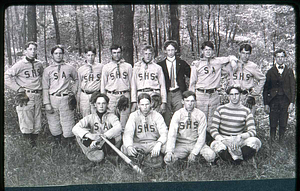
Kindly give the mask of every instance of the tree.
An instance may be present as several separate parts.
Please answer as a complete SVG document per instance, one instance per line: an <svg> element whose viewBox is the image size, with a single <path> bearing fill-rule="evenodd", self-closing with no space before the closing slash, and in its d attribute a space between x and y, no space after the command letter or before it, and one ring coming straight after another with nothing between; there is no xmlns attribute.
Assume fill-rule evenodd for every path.
<svg viewBox="0 0 300 191"><path fill-rule="evenodd" d="M31 5L29 6L28 7L27 15L28 21L28 41L32 41L37 42L37 31L36 14L36 6L32 5Z"/></svg>
<svg viewBox="0 0 300 191"><path fill-rule="evenodd" d="M78 44L79 56L81 56L81 43L80 34L78 21L77 10L77 5L74 5L75 15L76 32L76 41L75 45L76 43Z"/></svg>
<svg viewBox="0 0 300 191"><path fill-rule="evenodd" d="M134 28L133 21L134 12L131 5L112 5L113 11L113 33L112 40L113 44L118 44L124 47L123 52L123 56L126 61L132 64L133 64L133 32Z"/></svg>
<svg viewBox="0 0 300 191"><path fill-rule="evenodd" d="M9 65L12 65L12 59L11 50L11 46L10 31L11 33L10 28L10 15L8 9L6 9L6 33L5 37L6 47L7 54L9 62Z"/></svg>
<svg viewBox="0 0 300 191"><path fill-rule="evenodd" d="M171 35L170 39L175 40L176 40L180 48L180 35L179 31L180 27L180 21L179 19L180 15L179 17L178 5L170 5L171 24ZM180 51L180 49L178 49L178 54Z"/></svg>
<svg viewBox="0 0 300 191"><path fill-rule="evenodd" d="M102 43L101 35L100 20L99 6L98 4L96 5L97 9L97 19L98 33L97 32L98 38L99 56L99 62L101 62L101 41Z"/></svg>
<svg viewBox="0 0 300 191"><path fill-rule="evenodd" d="M51 5L53 19L55 28L56 38L56 43L59 44L61 43L60 38L59 26L56 14L55 5Z"/></svg>

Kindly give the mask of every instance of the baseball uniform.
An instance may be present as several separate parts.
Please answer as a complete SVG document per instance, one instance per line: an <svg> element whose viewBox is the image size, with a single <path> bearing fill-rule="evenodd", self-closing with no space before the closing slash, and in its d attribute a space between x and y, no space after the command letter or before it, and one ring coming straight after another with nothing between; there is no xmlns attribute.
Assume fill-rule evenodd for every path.
<svg viewBox="0 0 300 191"><path fill-rule="evenodd" d="M165 153L165 144L167 140L168 129L165 123L161 114L154 110L151 110L147 116L143 115L140 110L138 110L130 114L129 118L126 125L123 137L123 141L122 152L127 153L127 147L132 146L135 148L143 149L145 152L145 154L150 153L158 141L162 143L161 153Z"/></svg>
<svg viewBox="0 0 300 191"><path fill-rule="evenodd" d="M78 75L76 69L72 66L69 65L64 62L60 63L54 63L46 68L43 74L43 102L46 106L46 104L51 104L52 108L54 109L54 113L46 112L47 117L50 131L53 136L57 136L63 134L64 138L73 137L72 129L75 124L74 114L74 110L69 109L68 100L68 95L71 90L76 96L78 85ZM71 88L71 81L74 81L74 85Z"/></svg>
<svg viewBox="0 0 300 191"><path fill-rule="evenodd" d="M197 156L199 153L204 157L206 161L210 162L214 162L216 156L214 152L210 147L205 144L206 132L207 122L205 114L200 110L194 107L193 111L189 112L184 108L182 108L174 113L170 125L168 134L168 138L166 148L166 153L171 152L175 155L175 160L184 158L189 156L190 152Z"/></svg>
<svg viewBox="0 0 300 191"><path fill-rule="evenodd" d="M40 61L35 59L31 60L25 57L24 57L5 72L5 84L13 90L18 91L21 87L25 89L25 94L29 97L29 101L25 107L25 105L21 107L19 106L16 107L17 112L19 121L20 129L23 134L38 134L41 130L41 120L42 114L41 116L42 98L42 81L43 67Z"/></svg>
<svg viewBox="0 0 300 191"><path fill-rule="evenodd" d="M129 104L130 102L130 91L131 85L132 71L132 67L128 62L127 64L124 60L120 60L119 62L113 61L109 62L109 63L104 65L102 70L101 83L101 93L105 93L110 99L108 107L110 112L115 112L116 108L119 98L123 95L129 99ZM123 130L124 130L127 121L130 113L130 107L125 110L126 111L121 111L120 114L120 119Z"/></svg>
<svg viewBox="0 0 300 191"><path fill-rule="evenodd" d="M95 107L90 104L90 99L93 92L99 91L100 93L101 80L101 76L103 65L104 64L98 63L91 64L89 63L84 64L86 65L81 66L78 70L79 85L78 94L80 111L83 117L96 112Z"/></svg>
<svg viewBox="0 0 300 191"><path fill-rule="evenodd" d="M120 122L117 116L112 113L104 113L101 119L96 112L87 116L82 119L73 127L72 131L76 137L77 141L83 152L87 157L90 161L96 162L100 162L104 157L104 153L102 149L102 147L93 148L89 147L86 147L82 142L84 138L87 133L100 134L104 134L104 136L108 139L114 139L116 143L121 141L121 130L122 130Z"/></svg>

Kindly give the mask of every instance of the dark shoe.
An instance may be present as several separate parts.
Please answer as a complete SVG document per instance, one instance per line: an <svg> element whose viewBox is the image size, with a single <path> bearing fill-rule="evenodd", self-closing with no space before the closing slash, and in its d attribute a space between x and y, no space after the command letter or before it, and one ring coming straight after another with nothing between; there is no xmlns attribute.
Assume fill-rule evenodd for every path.
<svg viewBox="0 0 300 191"><path fill-rule="evenodd" d="M242 150L243 158L245 161L249 160L251 158L256 154L256 150L248 146L244 146L240 149Z"/></svg>
<svg viewBox="0 0 300 191"><path fill-rule="evenodd" d="M227 161L233 161L233 160L230 154L227 149L225 150L221 150L218 154L222 160Z"/></svg>
<svg viewBox="0 0 300 191"><path fill-rule="evenodd" d="M38 136L38 134L30 134L30 143L32 147L36 147L36 140Z"/></svg>
<svg viewBox="0 0 300 191"><path fill-rule="evenodd" d="M56 135L58 136L53 136L55 144L58 145L62 144L61 143L61 135Z"/></svg>
<svg viewBox="0 0 300 191"><path fill-rule="evenodd" d="M240 165L243 160L239 159L235 160L233 160L232 163L234 165Z"/></svg>

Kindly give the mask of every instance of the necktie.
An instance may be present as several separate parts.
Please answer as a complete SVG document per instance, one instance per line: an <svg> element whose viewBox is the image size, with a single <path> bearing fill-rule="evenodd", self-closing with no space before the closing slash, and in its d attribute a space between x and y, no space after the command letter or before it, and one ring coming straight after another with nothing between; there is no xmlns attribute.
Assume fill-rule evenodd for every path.
<svg viewBox="0 0 300 191"><path fill-rule="evenodd" d="M171 73L170 77L171 81L171 86L172 88L175 87L175 78L174 65L173 64L175 60L171 61L170 61L172 65L171 66Z"/></svg>
<svg viewBox="0 0 300 191"><path fill-rule="evenodd" d="M278 69L283 69L283 66L278 66Z"/></svg>

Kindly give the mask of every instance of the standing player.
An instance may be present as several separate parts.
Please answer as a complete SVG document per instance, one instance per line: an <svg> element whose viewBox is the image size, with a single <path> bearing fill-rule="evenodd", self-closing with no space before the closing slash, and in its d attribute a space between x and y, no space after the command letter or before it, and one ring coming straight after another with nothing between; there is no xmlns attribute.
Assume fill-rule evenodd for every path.
<svg viewBox="0 0 300 191"><path fill-rule="evenodd" d="M266 76L266 80L263 91L263 97L265 108L264 108L266 113L269 114L271 144L275 139L276 133L276 129L279 122L279 143L282 144L284 140L284 135L286 130L288 119L289 114L293 111L295 100L296 93L295 90L295 79L294 75L293 70L286 65L286 52L280 48L279 50L275 51L274 55L276 60L276 64L267 72Z"/></svg>
<svg viewBox="0 0 300 191"><path fill-rule="evenodd" d="M266 77L265 76L257 65L249 60L252 51L252 47L248 44L242 44L240 47L240 58L237 63L237 68L236 72L234 72L232 77L231 77L233 81L233 84L237 84L241 87L242 91L242 98L241 96L242 103L251 109L254 116L255 112L255 97L253 96L258 96L261 94L263 86L265 82ZM254 80L258 81L258 82L257 86L254 82Z"/></svg>
<svg viewBox="0 0 300 191"><path fill-rule="evenodd" d="M77 98L80 111L83 117L84 117L92 113L95 113L95 108L91 103L90 105L90 100L92 93L96 92L100 92L101 78L101 74L103 66L104 65L96 62L95 63L96 52L96 48L89 46L85 51L86 59L87 57L86 64L82 66L78 69L79 86Z"/></svg>
<svg viewBox="0 0 300 191"><path fill-rule="evenodd" d="M122 58L122 47L118 45L112 45L110 49L112 56L112 61L104 65L102 70L101 85L101 93L108 94L106 95L110 98L110 102L108 106L111 112L116 112L116 107L119 100L123 94L129 101L130 104L130 93L132 73L132 67L129 63L125 62ZM130 106L123 111L120 111L120 119L123 131L124 129L130 113Z"/></svg>
<svg viewBox="0 0 300 191"><path fill-rule="evenodd" d="M91 114L87 116L82 119L74 126L72 130L76 137L77 141L83 152L90 161L95 162L101 162L111 149L110 148L101 137L102 135L109 140L118 147L120 147L121 133L122 128L119 120L117 116L112 113L107 112L107 108L109 103L109 99L106 95L99 92L94 92L91 97L91 102L96 108L96 113Z"/></svg>
<svg viewBox="0 0 300 191"><path fill-rule="evenodd" d="M42 80L43 67L41 62L36 59L37 51L37 44L32 41L25 44L25 57L21 60L14 64L11 68L6 71L5 76L5 82L8 87L17 92L17 97L19 104L16 108L19 120L20 129L23 135L30 140L30 142L33 147L36 146L36 140L38 135L41 130L41 123L42 91Z"/></svg>
<svg viewBox="0 0 300 191"><path fill-rule="evenodd" d="M65 63L63 59L64 53L64 48L60 45L56 45L51 49L51 53L53 57L53 64L47 67L44 72L43 77L43 103L44 103L49 126L50 131L53 136L57 142L61 143L61 134L67 140L71 141L74 136L72 132L72 129L75 124L74 113L74 109L77 107L71 108L69 105L69 97L74 97L77 93L78 81L78 77L77 72L75 68ZM74 81L74 85L71 91L71 81Z"/></svg>
<svg viewBox="0 0 300 191"><path fill-rule="evenodd" d="M239 164L243 160L247 160L253 156L261 147L261 141L256 137L256 132L254 120L251 110L241 104L241 93L242 91L240 87L232 86L226 90L227 95L228 93L230 102L227 104L219 106L215 111L212 121L212 126L210 130L211 135L215 140L211 143L211 147L223 160L232 162L235 164Z"/></svg>
<svg viewBox="0 0 300 191"><path fill-rule="evenodd" d="M123 137L123 145L121 148L122 152L129 156L133 156L133 157L137 155L137 150L142 149L145 154L151 154L151 158L159 157L161 153L165 153L165 144L167 140L167 136L168 132L167 127L165 123L161 114L156 111L151 109L151 99L150 95L145 93L141 93L138 97L138 103L139 109L131 114L126 125ZM161 165L163 161L161 157Z"/></svg>
<svg viewBox="0 0 300 191"><path fill-rule="evenodd" d="M189 90L195 92L197 97L197 102L196 107L205 113L207 120L207 131L209 132L210 129L212 117L215 110L220 103L220 98L217 90L220 86L221 76L221 69L227 65L227 67L231 66L228 63L230 62L235 70L236 66L234 61L237 61L237 59L235 56L221 57L214 57L213 53L214 47L213 43L209 41L203 42L201 48L203 52L203 57L199 60L194 61L191 65L192 65L191 70L190 85ZM207 135L207 142L210 142L211 137L209 133Z"/></svg>
<svg viewBox="0 0 300 191"><path fill-rule="evenodd" d="M189 65L185 61L180 59L181 58L174 56L178 49L178 45L177 42L173 40L169 40L164 43L164 50L166 55L166 59L157 64L162 67L165 79L167 95L167 104L166 111L164 114L164 118L167 126L169 126L173 113L182 108L182 92L187 91L186 82L186 78L189 78L191 70Z"/></svg>
<svg viewBox="0 0 300 191"><path fill-rule="evenodd" d="M205 144L207 123L206 117L204 113L199 109L195 108L196 100L196 96L194 92L188 91L183 92L183 103L184 107L174 113L171 122L169 129L167 144L166 149L166 154L164 160L167 164L173 164L176 160L181 159L188 157L188 162L194 162L199 153L204 157L206 161L211 163L215 161L216 156L213 150L209 146Z"/></svg>
<svg viewBox="0 0 300 191"><path fill-rule="evenodd" d="M166 92L164 75L161 67L155 63L154 64L153 57L153 47L149 45L146 45L142 50L143 56L142 60L134 64L131 86L132 86L131 91L131 97L132 107L131 111L135 111L136 110L136 106L137 96L142 93L144 92L149 94L150 96L154 93L156 93L160 95L162 102L161 108L157 108L159 112L164 112L166 107L167 99Z"/></svg>

